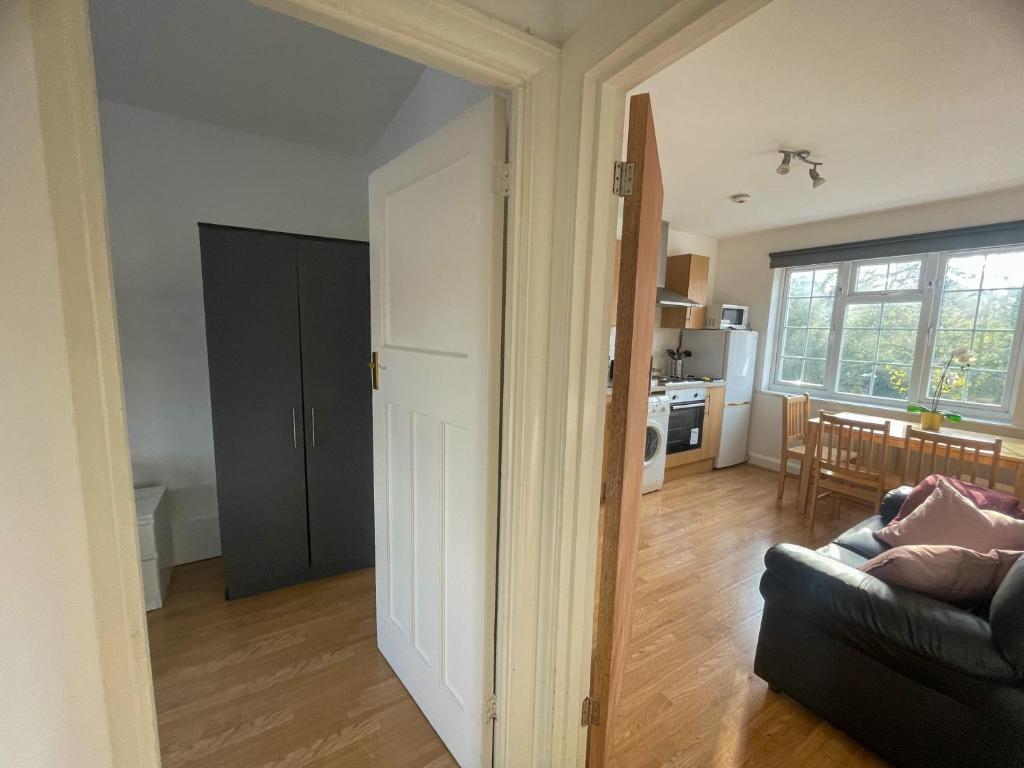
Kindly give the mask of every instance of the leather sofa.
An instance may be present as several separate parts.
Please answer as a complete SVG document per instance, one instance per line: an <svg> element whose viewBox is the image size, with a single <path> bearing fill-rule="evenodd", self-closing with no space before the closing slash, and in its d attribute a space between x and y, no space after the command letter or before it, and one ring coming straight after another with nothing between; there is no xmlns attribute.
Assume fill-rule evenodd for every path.
<svg viewBox="0 0 1024 768"><path fill-rule="evenodd" d="M765 554L766 571L759 586L765 602L753 671L775 691L787 694L897 766L973 766L995 768L1024 766L1024 557L1013 566L987 610L968 611L889 585L855 568L889 547L871 535L894 518L910 488L904 487L887 493L878 515L871 516L816 552L790 543L775 546Z"/></svg>

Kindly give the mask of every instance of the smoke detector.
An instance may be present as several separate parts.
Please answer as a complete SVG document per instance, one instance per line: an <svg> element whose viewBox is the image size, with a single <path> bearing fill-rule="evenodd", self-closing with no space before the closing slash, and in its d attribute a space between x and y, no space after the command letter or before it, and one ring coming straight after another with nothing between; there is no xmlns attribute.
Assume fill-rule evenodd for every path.
<svg viewBox="0 0 1024 768"><path fill-rule="evenodd" d="M734 203L738 204L742 204L746 203L751 199L751 195L746 193L738 193L730 196L730 200Z"/></svg>

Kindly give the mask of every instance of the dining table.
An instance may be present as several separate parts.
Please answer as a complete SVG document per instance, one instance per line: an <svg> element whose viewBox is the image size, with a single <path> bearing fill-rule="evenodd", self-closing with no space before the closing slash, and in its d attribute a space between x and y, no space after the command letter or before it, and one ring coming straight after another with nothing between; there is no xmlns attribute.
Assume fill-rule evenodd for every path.
<svg viewBox="0 0 1024 768"><path fill-rule="evenodd" d="M999 467L1011 470L1014 474L1013 494L1019 498L1024 498L1024 439L998 436L970 430L944 426L938 430L928 430L940 434L977 439L991 440L997 437L1003 441L999 461ZM904 447L907 428L921 428L918 421L879 417L850 412L830 413L830 415L846 419L851 419L883 425L887 420L890 425L888 443L890 447L900 448ZM816 441L819 417L808 418L805 443L808 447L808 455L802 463L798 496L798 507L801 513L806 513L813 460L813 447Z"/></svg>

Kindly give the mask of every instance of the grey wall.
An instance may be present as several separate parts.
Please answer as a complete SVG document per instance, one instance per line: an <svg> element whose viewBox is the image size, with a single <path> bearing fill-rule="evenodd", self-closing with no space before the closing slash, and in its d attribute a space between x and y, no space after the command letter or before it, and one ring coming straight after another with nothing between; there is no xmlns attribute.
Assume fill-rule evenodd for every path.
<svg viewBox="0 0 1024 768"><path fill-rule="evenodd" d="M428 68L423 73L415 86L390 123L378 138L367 155L373 169L383 165L430 134L442 127L492 91L491 89L473 84L442 72Z"/></svg>
<svg viewBox="0 0 1024 768"><path fill-rule="evenodd" d="M111 242L129 435L135 484L166 484L178 563L219 555L214 460L197 221L201 221L365 240L368 236L367 160L102 101L101 120Z"/></svg>

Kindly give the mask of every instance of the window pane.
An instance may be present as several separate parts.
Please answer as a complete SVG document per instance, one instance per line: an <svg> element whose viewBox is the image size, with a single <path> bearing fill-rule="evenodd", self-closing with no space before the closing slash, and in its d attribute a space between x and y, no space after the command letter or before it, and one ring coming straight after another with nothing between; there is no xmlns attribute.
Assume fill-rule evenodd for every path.
<svg viewBox="0 0 1024 768"><path fill-rule="evenodd" d="M875 366L873 396L900 399L906 399L910 388L911 372L911 367L888 364Z"/></svg>
<svg viewBox="0 0 1024 768"><path fill-rule="evenodd" d="M977 318L978 327L984 329L1004 329L1013 330L1016 326L1019 309L1021 290L987 290L981 292Z"/></svg>
<svg viewBox="0 0 1024 768"><path fill-rule="evenodd" d="M783 355L801 357L805 354L805 348L807 337L807 332L805 329L793 328L788 328L785 334L785 341L783 347Z"/></svg>
<svg viewBox="0 0 1024 768"><path fill-rule="evenodd" d="M814 274L813 296L831 296L835 294L837 279L837 269L833 268L832 269L816 270Z"/></svg>
<svg viewBox="0 0 1024 768"><path fill-rule="evenodd" d="M810 329L807 334L807 342L806 355L810 358L826 358L829 336L830 333L828 329Z"/></svg>
<svg viewBox="0 0 1024 768"><path fill-rule="evenodd" d="M884 306L881 325L886 328L901 329L912 329L916 331L918 327L921 308L920 302L903 302L901 303L888 303Z"/></svg>
<svg viewBox="0 0 1024 768"><path fill-rule="evenodd" d="M879 327L881 304L859 304L857 305L850 305L847 309L847 313L844 324L844 328L875 328Z"/></svg>
<svg viewBox="0 0 1024 768"><path fill-rule="evenodd" d="M936 339L933 354L933 364L941 366L945 364L953 350L960 349L970 349L972 335L970 331L940 331L936 333Z"/></svg>
<svg viewBox="0 0 1024 768"><path fill-rule="evenodd" d="M811 295L813 280L813 272L807 271L803 272L796 272L790 273L789 286L789 297L807 297Z"/></svg>
<svg viewBox="0 0 1024 768"><path fill-rule="evenodd" d="M1013 341L1013 332L980 331L975 334L973 348L976 358L974 364L977 368L1007 371L1009 367L1010 354Z"/></svg>
<svg viewBox="0 0 1024 768"><path fill-rule="evenodd" d="M875 292L884 290L886 286L886 281L888 269L888 265L884 263L882 264L871 264L858 266L855 284L855 291L860 292Z"/></svg>
<svg viewBox="0 0 1024 768"><path fill-rule="evenodd" d="M967 400L970 402L988 404L1001 404L1004 398L1007 380L1007 375L1003 373L971 370L968 374L968 383Z"/></svg>
<svg viewBox="0 0 1024 768"><path fill-rule="evenodd" d="M888 279L886 283L886 290L894 291L899 290L917 290L920 285L921 261L905 261L889 265Z"/></svg>
<svg viewBox="0 0 1024 768"><path fill-rule="evenodd" d="M1019 288L1024 287L1024 251L987 254L985 266L984 278L982 287L987 289L996 288Z"/></svg>
<svg viewBox="0 0 1024 768"><path fill-rule="evenodd" d="M808 323L810 299L789 299L787 309L786 326L806 327Z"/></svg>
<svg viewBox="0 0 1024 768"><path fill-rule="evenodd" d="M979 292L971 291L943 293L938 325L939 329L973 328L975 321L975 316Z"/></svg>
<svg viewBox="0 0 1024 768"><path fill-rule="evenodd" d="M984 254L950 258L947 263L944 285L944 290L969 289L979 289L985 260Z"/></svg>
<svg viewBox="0 0 1024 768"><path fill-rule="evenodd" d="M840 364L838 379L836 387L838 391L851 394L868 395L870 392L873 369L873 363L844 362Z"/></svg>
<svg viewBox="0 0 1024 768"><path fill-rule="evenodd" d="M841 360L869 361L874 362L878 340L878 330L870 330L849 330L845 331L841 352Z"/></svg>
<svg viewBox="0 0 1024 768"><path fill-rule="evenodd" d="M917 335L916 331L883 329L880 333L878 347L877 360L881 362L899 363L909 365L913 363Z"/></svg>
<svg viewBox="0 0 1024 768"><path fill-rule="evenodd" d="M825 370L825 365L826 361L823 359L812 359L808 358L805 362L803 382L807 384L812 384L820 386L824 386Z"/></svg>
<svg viewBox="0 0 1024 768"><path fill-rule="evenodd" d="M813 298L810 303L809 319L808 325L811 327L822 328L831 328L833 300L830 296L826 298Z"/></svg>
<svg viewBox="0 0 1024 768"><path fill-rule="evenodd" d="M780 380L798 383L801 381L803 360L800 358L795 358L783 357L780 372Z"/></svg>

